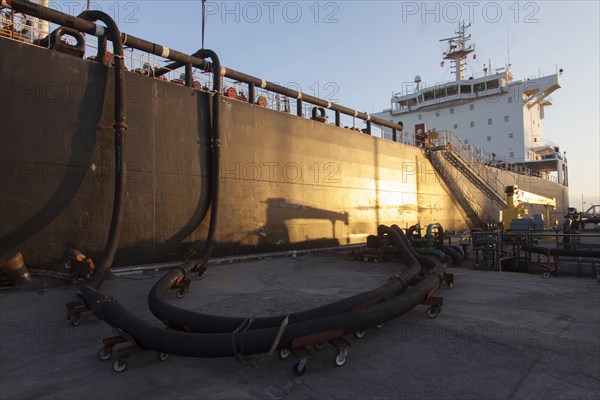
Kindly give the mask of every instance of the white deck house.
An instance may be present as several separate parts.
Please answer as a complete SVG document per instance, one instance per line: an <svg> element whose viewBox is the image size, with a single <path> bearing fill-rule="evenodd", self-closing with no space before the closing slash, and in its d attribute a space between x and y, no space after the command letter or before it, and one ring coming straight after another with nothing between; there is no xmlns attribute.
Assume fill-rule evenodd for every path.
<svg viewBox="0 0 600 400"><path fill-rule="evenodd" d="M454 62L456 81L426 86L418 75L415 79L415 89L413 93L392 95L391 108L372 115L380 118L403 123L404 131L398 139L406 143L417 144L414 137L432 131L450 131L461 139L465 146L488 162L517 164L555 176L559 183L568 184L566 159L560 152L559 146L543 139L542 126L546 108L553 104L550 94L561 87L561 73L541 77L515 81L509 67L500 69L491 74L463 79L464 65L467 55L474 50L466 45L465 28L462 24L455 38L443 39L449 42L449 50L443 57ZM385 132L385 137L391 137L391 132Z"/></svg>

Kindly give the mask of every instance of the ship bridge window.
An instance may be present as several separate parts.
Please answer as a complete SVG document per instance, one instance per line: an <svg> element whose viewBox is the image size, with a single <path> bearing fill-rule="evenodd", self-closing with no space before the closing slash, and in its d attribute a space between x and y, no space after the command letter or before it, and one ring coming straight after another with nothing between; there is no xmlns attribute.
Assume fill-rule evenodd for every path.
<svg viewBox="0 0 600 400"><path fill-rule="evenodd" d="M471 85L461 85L460 88L460 93L463 94L468 94L472 92L472 90Z"/></svg>
<svg viewBox="0 0 600 400"><path fill-rule="evenodd" d="M483 82L475 84L473 88L474 92L480 92L485 90L485 82Z"/></svg>
<svg viewBox="0 0 600 400"><path fill-rule="evenodd" d="M418 114L418 120L422 120L422 114Z"/></svg>
<svg viewBox="0 0 600 400"><path fill-rule="evenodd" d="M434 91L436 99L437 98L442 98L446 96L446 93L445 88L440 88L442 89L437 89Z"/></svg>
<svg viewBox="0 0 600 400"><path fill-rule="evenodd" d="M399 104L399 108L405 108L407 105L407 101L405 100L403 100L398 103Z"/></svg>
<svg viewBox="0 0 600 400"><path fill-rule="evenodd" d="M413 106L417 104L417 99L415 98L411 98L407 100L406 101L407 105L409 106Z"/></svg>
<svg viewBox="0 0 600 400"><path fill-rule="evenodd" d="M492 89L496 89L499 88L499 81L496 79L488 81L487 80L486 85L488 90Z"/></svg>
<svg viewBox="0 0 600 400"><path fill-rule="evenodd" d="M504 120L505 122L509 122L509 116L507 115L508 116L504 116Z"/></svg>
<svg viewBox="0 0 600 400"><path fill-rule="evenodd" d="M451 108L449 112L451 113L449 114L454 114L454 108Z"/></svg>
<svg viewBox="0 0 600 400"><path fill-rule="evenodd" d="M434 100L434 91L424 92L423 97L424 101Z"/></svg>
<svg viewBox="0 0 600 400"><path fill-rule="evenodd" d="M474 104L470 104L469 108L470 110L474 110Z"/></svg>
<svg viewBox="0 0 600 400"><path fill-rule="evenodd" d="M458 92L458 86L454 85L446 88L447 94L448 96L452 96L457 94Z"/></svg>

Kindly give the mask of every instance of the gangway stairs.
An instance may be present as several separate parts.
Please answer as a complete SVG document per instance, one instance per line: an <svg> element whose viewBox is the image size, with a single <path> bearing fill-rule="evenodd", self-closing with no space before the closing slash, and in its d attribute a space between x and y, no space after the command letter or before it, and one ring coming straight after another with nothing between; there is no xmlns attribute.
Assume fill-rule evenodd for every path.
<svg viewBox="0 0 600 400"><path fill-rule="evenodd" d="M493 182L494 176L493 174L485 174L485 176L478 171L477 165L470 164L451 148L448 148L441 150L442 156L476 187L501 208L505 207L506 205L505 197L502 192L497 190L497 185Z"/></svg>
<svg viewBox="0 0 600 400"><path fill-rule="evenodd" d="M482 208L469 188L465 184L465 182L457 178L456 174L453 174L449 165L444 158L440 156L440 153L428 150L426 154L432 165L447 186L454 199L458 204L465 214L468 224L471 228L478 227L484 224L485 222L482 216Z"/></svg>
<svg viewBox="0 0 600 400"><path fill-rule="evenodd" d="M479 225L487 220L496 220L497 216L489 214L479 200L482 194L488 199L502 209L506 206L506 202L502 183L494 172L484 164L480 158L465 148L460 140L449 132L441 133L435 145L427 148L426 154L433 166L442 178L465 213L471 224Z"/></svg>

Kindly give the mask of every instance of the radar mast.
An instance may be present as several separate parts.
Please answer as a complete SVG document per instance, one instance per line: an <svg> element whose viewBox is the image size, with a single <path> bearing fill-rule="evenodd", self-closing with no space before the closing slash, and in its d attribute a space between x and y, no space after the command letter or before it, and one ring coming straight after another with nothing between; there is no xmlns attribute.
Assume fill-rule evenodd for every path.
<svg viewBox="0 0 600 400"><path fill-rule="evenodd" d="M455 32L458 36L442 39L439 42L448 42L448 51L443 53L444 59L453 61L455 70L456 81L460 81L463 80L463 73L465 69L465 62L468 54L472 53L475 47L467 46L467 42L471 39L471 35L466 35L466 29L470 27L471 23L466 26L464 22L459 24L459 29Z"/></svg>

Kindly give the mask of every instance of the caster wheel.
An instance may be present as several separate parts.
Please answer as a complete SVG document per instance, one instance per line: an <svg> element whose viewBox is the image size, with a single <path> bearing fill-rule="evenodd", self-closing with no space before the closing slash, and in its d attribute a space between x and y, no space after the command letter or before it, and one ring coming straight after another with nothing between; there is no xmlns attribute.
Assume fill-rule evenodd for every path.
<svg viewBox="0 0 600 400"><path fill-rule="evenodd" d="M368 262L369 260L370 259L366 256L363 256L362 259L364 262Z"/></svg>
<svg viewBox="0 0 600 400"><path fill-rule="evenodd" d="M314 345L315 349L320 350L324 349L325 345L325 342L321 342L323 343L318 343Z"/></svg>
<svg viewBox="0 0 600 400"><path fill-rule="evenodd" d="M206 275L206 270L203 271L198 273L197 272L196 279L198 280L202 280Z"/></svg>
<svg viewBox="0 0 600 400"><path fill-rule="evenodd" d="M305 374L306 372L306 364L302 360L298 362L293 366L293 372L295 376L301 376Z"/></svg>
<svg viewBox="0 0 600 400"><path fill-rule="evenodd" d="M344 365L346 361L346 359L345 355L342 354L338 354L335 359L335 364L340 367Z"/></svg>
<svg viewBox="0 0 600 400"><path fill-rule="evenodd" d="M377 330L378 329L382 329L384 326L384 324L378 324L380 325L376 325Z"/></svg>
<svg viewBox="0 0 600 400"><path fill-rule="evenodd" d="M184 293L188 293L190 289L190 286L188 285L186 286L185 286L183 290L184 290Z"/></svg>
<svg viewBox="0 0 600 400"><path fill-rule="evenodd" d="M354 333L354 336L359 339L363 338L365 334L365 331L358 331Z"/></svg>
<svg viewBox="0 0 600 400"><path fill-rule="evenodd" d="M428 317L433 319L437 317L441 310L441 308L439 307L431 307L427 309L426 313Z"/></svg>
<svg viewBox="0 0 600 400"><path fill-rule="evenodd" d="M158 361L163 362L167 360L169 356L169 354L167 353L159 352L158 354L157 352L157 357Z"/></svg>
<svg viewBox="0 0 600 400"><path fill-rule="evenodd" d="M120 360L115 361L115 362L113 365L113 370L116 372L122 372L126 369L127 365L127 362L119 359Z"/></svg>
<svg viewBox="0 0 600 400"><path fill-rule="evenodd" d="M290 355L290 350L288 349L282 349L279 351L279 355L280 359L284 360L287 359Z"/></svg>
<svg viewBox="0 0 600 400"><path fill-rule="evenodd" d="M186 292L184 292L186 291L181 289L177 291L176 296L179 300L180 299L184 297Z"/></svg>
<svg viewBox="0 0 600 400"><path fill-rule="evenodd" d="M74 326L78 326L80 323L80 315L73 315L70 317L71 323Z"/></svg>
<svg viewBox="0 0 600 400"><path fill-rule="evenodd" d="M98 358L103 361L109 360L112 356L112 349L108 348L102 348L98 353Z"/></svg>
<svg viewBox="0 0 600 400"><path fill-rule="evenodd" d="M550 277L550 273L546 272L543 273L543 278L546 279L548 279Z"/></svg>

